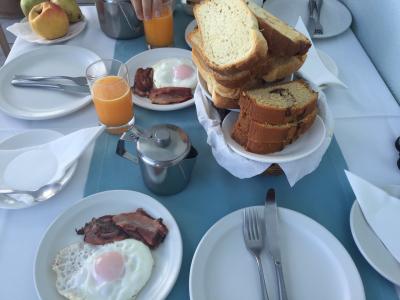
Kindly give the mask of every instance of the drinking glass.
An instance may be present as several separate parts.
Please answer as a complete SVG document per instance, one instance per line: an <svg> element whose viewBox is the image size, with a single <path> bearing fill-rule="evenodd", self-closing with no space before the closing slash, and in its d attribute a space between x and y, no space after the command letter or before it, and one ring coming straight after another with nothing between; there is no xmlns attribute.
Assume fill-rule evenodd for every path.
<svg viewBox="0 0 400 300"><path fill-rule="evenodd" d="M127 66L123 63L114 59L101 59L88 66L86 70L86 77L90 87L93 102L100 122L106 126L108 132L115 134L119 134L125 131L130 125L134 123L134 114L131 90L129 79Z"/></svg>
<svg viewBox="0 0 400 300"><path fill-rule="evenodd" d="M143 21L144 25L145 38L149 48L169 47L173 45L174 42L173 37L173 13L172 0L168 0L170 1L163 2L158 16L154 10L152 13L152 18Z"/></svg>

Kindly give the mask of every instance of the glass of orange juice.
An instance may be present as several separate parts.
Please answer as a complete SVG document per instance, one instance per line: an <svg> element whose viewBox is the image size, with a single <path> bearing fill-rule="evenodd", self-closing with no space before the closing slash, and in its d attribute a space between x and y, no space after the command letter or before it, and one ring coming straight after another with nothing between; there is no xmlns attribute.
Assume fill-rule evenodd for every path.
<svg viewBox="0 0 400 300"><path fill-rule="evenodd" d="M123 63L114 59L103 59L93 63L86 68L86 75L90 88L93 102L100 122L106 126L108 131L113 134L119 134L125 131L130 125L134 123L134 114L131 90L129 79L127 66Z"/></svg>
<svg viewBox="0 0 400 300"><path fill-rule="evenodd" d="M169 47L173 45L174 41L173 26L173 13L172 0L164 1L163 0L161 8L158 13L153 11L151 19L143 20L144 26L145 37L149 48Z"/></svg>

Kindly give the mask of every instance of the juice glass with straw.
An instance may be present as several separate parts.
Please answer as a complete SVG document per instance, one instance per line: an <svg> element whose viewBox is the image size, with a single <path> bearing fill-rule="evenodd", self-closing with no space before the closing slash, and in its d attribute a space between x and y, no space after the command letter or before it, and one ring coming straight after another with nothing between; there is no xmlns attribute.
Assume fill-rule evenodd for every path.
<svg viewBox="0 0 400 300"><path fill-rule="evenodd" d="M172 0L163 1L161 5L161 9L158 11L153 10L151 19L147 19L143 20L145 36L148 47L151 48L168 47L173 46L174 41L173 36L173 15Z"/></svg>
<svg viewBox="0 0 400 300"><path fill-rule="evenodd" d="M131 90L129 82L128 70L126 65L119 61L114 59L103 59L93 63L86 68L86 75L90 88L93 102L100 122L105 125L108 131L113 134L119 134L125 131L130 125L134 123L134 114Z"/></svg>

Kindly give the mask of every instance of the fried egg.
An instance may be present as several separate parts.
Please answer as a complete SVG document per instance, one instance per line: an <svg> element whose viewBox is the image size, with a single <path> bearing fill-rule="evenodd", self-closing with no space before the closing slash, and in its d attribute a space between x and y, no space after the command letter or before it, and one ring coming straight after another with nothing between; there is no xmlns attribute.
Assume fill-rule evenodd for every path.
<svg viewBox="0 0 400 300"><path fill-rule="evenodd" d="M169 87L184 87L193 89L196 87L197 83L196 69L190 59L180 58L168 58L159 61L152 66L154 72L153 75L153 81L156 88Z"/></svg>
<svg viewBox="0 0 400 300"><path fill-rule="evenodd" d="M154 262L149 248L141 242L133 239L128 239L100 246L95 246L85 243L79 243L73 244L61 250L57 255L53 264L53 270L57 273L56 286L57 291L66 298L76 300L97 300L101 299L116 300L134 299L150 278Z"/></svg>

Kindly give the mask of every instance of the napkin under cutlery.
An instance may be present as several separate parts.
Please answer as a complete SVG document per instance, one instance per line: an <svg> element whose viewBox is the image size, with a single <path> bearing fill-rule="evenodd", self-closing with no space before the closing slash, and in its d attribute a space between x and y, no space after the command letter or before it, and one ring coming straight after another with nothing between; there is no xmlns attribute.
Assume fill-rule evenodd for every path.
<svg viewBox="0 0 400 300"><path fill-rule="evenodd" d="M326 68L324 64L321 60L316 49L313 44L311 38L303 21L300 16L295 27L296 30L304 34L311 41L312 45L308 51L307 58L302 66L298 72L302 77L312 82L316 85L320 87L330 85L334 85L346 88L348 87L339 79Z"/></svg>
<svg viewBox="0 0 400 300"><path fill-rule="evenodd" d="M400 241L398 231L400 227L400 199L392 196L383 190L363 179L348 171L344 171L348 179L364 216L367 222L381 241L399 263L400 261Z"/></svg>
<svg viewBox="0 0 400 300"><path fill-rule="evenodd" d="M12 150L0 150L0 170L2 170L1 179L1 185L6 188L9 188L28 191L34 191L47 184L59 181L64 175L67 169L72 166L87 148L104 130L104 126L97 126L79 130L50 142L42 145ZM35 200L30 197L17 197L20 195L16 195L12 197L28 204Z"/></svg>

